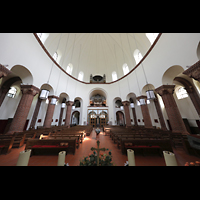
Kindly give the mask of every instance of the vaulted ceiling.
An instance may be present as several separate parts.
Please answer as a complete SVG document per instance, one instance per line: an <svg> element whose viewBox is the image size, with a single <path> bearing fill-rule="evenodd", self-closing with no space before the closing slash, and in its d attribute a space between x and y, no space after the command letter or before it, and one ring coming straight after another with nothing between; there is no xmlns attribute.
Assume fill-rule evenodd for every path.
<svg viewBox="0 0 200 200"><path fill-rule="evenodd" d="M129 71L135 67L136 63L133 55L135 50L139 49L143 57L147 52L151 46L151 44L145 33L44 33L40 35L40 39L47 50L52 57L56 51L58 54L57 62L65 71L69 63L73 64L72 76L77 78L80 71L84 72L83 82L90 82L90 74L94 75L106 75L106 82L112 82L112 72L115 71L118 79L124 76L122 67L124 63L128 63Z"/></svg>

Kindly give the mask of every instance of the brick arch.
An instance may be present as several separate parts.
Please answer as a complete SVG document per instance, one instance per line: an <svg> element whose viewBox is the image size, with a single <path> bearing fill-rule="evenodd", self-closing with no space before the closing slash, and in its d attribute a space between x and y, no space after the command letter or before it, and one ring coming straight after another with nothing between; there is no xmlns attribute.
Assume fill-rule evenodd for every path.
<svg viewBox="0 0 200 200"><path fill-rule="evenodd" d="M16 82L19 81L20 81L22 80L18 77L15 77L11 78L5 81L2 86L0 90L0 106L1 106L7 93L12 85Z"/></svg>

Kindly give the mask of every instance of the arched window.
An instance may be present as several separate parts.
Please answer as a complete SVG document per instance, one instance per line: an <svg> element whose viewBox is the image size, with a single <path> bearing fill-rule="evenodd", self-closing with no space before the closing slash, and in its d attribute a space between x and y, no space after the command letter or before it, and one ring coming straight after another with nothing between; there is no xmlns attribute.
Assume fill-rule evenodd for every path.
<svg viewBox="0 0 200 200"><path fill-rule="evenodd" d="M125 63L123 66L123 70L125 76L128 72L129 74L129 68L127 64Z"/></svg>
<svg viewBox="0 0 200 200"><path fill-rule="evenodd" d="M137 48L136 50L135 50L133 55L136 62L137 65L143 57L141 53Z"/></svg>
<svg viewBox="0 0 200 200"><path fill-rule="evenodd" d="M159 33L146 33L146 36L149 40L151 44L152 45L157 37Z"/></svg>
<svg viewBox="0 0 200 200"><path fill-rule="evenodd" d="M80 71L78 76L78 80L83 81L84 73L81 71Z"/></svg>
<svg viewBox="0 0 200 200"><path fill-rule="evenodd" d="M69 63L66 69L66 72L71 75L72 74L73 66L71 63Z"/></svg>
<svg viewBox="0 0 200 200"><path fill-rule="evenodd" d="M7 96L11 98L14 98L16 94L17 90L15 87L11 87L9 91L8 92Z"/></svg>
<svg viewBox="0 0 200 200"><path fill-rule="evenodd" d="M41 40L42 34L42 33L37 33L37 35Z"/></svg>
<svg viewBox="0 0 200 200"><path fill-rule="evenodd" d="M112 81L116 81L117 79L117 74L114 70L114 72L112 72Z"/></svg>
<svg viewBox="0 0 200 200"><path fill-rule="evenodd" d="M58 53L56 51L53 55L53 59L56 61L57 61L58 55Z"/></svg>
<svg viewBox="0 0 200 200"><path fill-rule="evenodd" d="M178 87L176 90L176 94L178 99L182 99L188 97L187 91L183 88L185 87Z"/></svg>

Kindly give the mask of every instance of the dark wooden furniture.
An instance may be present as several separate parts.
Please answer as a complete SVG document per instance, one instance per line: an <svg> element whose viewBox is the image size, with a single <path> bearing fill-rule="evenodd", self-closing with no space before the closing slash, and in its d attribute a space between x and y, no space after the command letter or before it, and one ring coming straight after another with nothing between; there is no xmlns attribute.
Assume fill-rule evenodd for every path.
<svg viewBox="0 0 200 200"><path fill-rule="evenodd" d="M66 153L70 152L74 154L75 154L76 148L76 138L73 138L69 139L49 139L45 140L33 139L28 139L27 143L26 144L26 150L28 149L32 149L31 155L37 154L41 155L42 154L56 154L56 155L61 151L66 151Z"/></svg>

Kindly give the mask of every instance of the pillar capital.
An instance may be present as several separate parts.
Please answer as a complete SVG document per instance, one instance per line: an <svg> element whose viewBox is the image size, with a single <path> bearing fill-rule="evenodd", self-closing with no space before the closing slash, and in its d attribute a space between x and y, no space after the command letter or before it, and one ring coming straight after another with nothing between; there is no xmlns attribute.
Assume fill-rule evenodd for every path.
<svg viewBox="0 0 200 200"><path fill-rule="evenodd" d="M67 101L66 104L67 106L71 106L75 103L72 101Z"/></svg>
<svg viewBox="0 0 200 200"><path fill-rule="evenodd" d="M10 74L12 72L4 66L0 64L0 78L2 78Z"/></svg>
<svg viewBox="0 0 200 200"><path fill-rule="evenodd" d="M148 96L142 95L135 98L139 101L141 99L145 99L146 101L147 97Z"/></svg>
<svg viewBox="0 0 200 200"><path fill-rule="evenodd" d="M197 62L189 68L182 73L189 76L189 77L194 79L200 82L200 60Z"/></svg>
<svg viewBox="0 0 200 200"><path fill-rule="evenodd" d="M165 95L166 94L173 94L175 86L176 85L163 85L159 87L154 90L161 96Z"/></svg>
<svg viewBox="0 0 200 200"><path fill-rule="evenodd" d="M123 106L129 106L130 104L130 102L128 101L124 101L122 102Z"/></svg>
<svg viewBox="0 0 200 200"><path fill-rule="evenodd" d="M40 89L32 85L23 85L19 86L21 87L22 94L29 94L34 96L40 92Z"/></svg>
<svg viewBox="0 0 200 200"><path fill-rule="evenodd" d="M59 99L60 98L54 95L51 95L47 97L49 98L47 99L51 100L53 98Z"/></svg>

